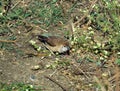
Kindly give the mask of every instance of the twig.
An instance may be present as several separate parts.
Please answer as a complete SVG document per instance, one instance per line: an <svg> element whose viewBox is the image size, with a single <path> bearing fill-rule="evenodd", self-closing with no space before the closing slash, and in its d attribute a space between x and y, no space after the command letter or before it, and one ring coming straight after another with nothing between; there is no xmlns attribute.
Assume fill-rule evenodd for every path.
<svg viewBox="0 0 120 91"><path fill-rule="evenodd" d="M67 27L69 30L69 38L70 40L74 39L74 32L75 30L74 25L71 19L68 23Z"/></svg>
<svg viewBox="0 0 120 91"><path fill-rule="evenodd" d="M119 68L118 66L115 67L116 75L116 79L115 77L116 84L115 91L120 91L119 83L119 79L120 75Z"/></svg>
<svg viewBox="0 0 120 91"><path fill-rule="evenodd" d="M51 50L43 43L42 42L43 46L45 46L51 53L51 54L55 55L52 50Z"/></svg>
<svg viewBox="0 0 120 91"><path fill-rule="evenodd" d="M55 71L54 72L50 74L50 78L51 77L59 70L63 68L62 67L55 69Z"/></svg>
<svg viewBox="0 0 120 91"><path fill-rule="evenodd" d="M17 40L11 41L13 40L0 40L0 42L12 43L15 43L16 41Z"/></svg>
<svg viewBox="0 0 120 91"><path fill-rule="evenodd" d="M55 69L55 71L51 74L50 75L51 78L58 70L59 69Z"/></svg>
<svg viewBox="0 0 120 91"><path fill-rule="evenodd" d="M72 65L80 72L88 79L89 79L89 78L85 72L76 65L74 64Z"/></svg>
<svg viewBox="0 0 120 91"><path fill-rule="evenodd" d="M43 76L46 78L58 85L58 86L62 88L63 91L69 91L64 87L58 82L52 78L48 76Z"/></svg>
<svg viewBox="0 0 120 91"><path fill-rule="evenodd" d="M32 53L27 52L25 53L26 55L22 57L24 58L36 56L44 57L48 55L41 53Z"/></svg>
<svg viewBox="0 0 120 91"><path fill-rule="evenodd" d="M21 2L23 1L21 0L17 2L11 9L12 10Z"/></svg>

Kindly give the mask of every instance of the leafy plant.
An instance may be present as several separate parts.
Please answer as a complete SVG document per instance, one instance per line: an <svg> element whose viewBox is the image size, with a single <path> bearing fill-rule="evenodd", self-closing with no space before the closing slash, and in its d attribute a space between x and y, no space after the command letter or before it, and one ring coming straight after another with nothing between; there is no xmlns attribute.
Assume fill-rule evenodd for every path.
<svg viewBox="0 0 120 91"><path fill-rule="evenodd" d="M51 26L49 25L54 25L58 23L59 21L63 21L64 23L65 19L63 16L62 12L62 8L61 7L56 5L57 0L53 0L51 1L36 1L30 4L30 7L29 7L34 14L33 17L37 17L39 19L35 20L32 20L33 22L37 24L41 24L41 26L44 25L47 27Z"/></svg>
<svg viewBox="0 0 120 91"><path fill-rule="evenodd" d="M36 88L32 85L21 83L14 83L9 85L1 83L0 86L0 91L42 91L39 87L38 89Z"/></svg>
<svg viewBox="0 0 120 91"><path fill-rule="evenodd" d="M120 59L117 59L115 62L116 64L120 66Z"/></svg>

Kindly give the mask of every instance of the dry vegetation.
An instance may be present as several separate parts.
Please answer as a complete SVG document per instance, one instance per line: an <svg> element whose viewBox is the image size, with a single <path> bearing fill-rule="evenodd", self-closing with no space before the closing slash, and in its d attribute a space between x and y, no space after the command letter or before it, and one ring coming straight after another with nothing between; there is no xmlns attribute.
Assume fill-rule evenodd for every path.
<svg viewBox="0 0 120 91"><path fill-rule="evenodd" d="M0 84L0 91L61 91L120 91L120 67L119 69L120 61L120 0L1 0L0 3ZM38 34L49 34L63 36L67 37L70 42L72 48L69 55L53 55L47 50L41 44L37 39ZM37 43L33 47L30 43L31 40ZM39 51L38 46L42 46L40 50Z"/></svg>

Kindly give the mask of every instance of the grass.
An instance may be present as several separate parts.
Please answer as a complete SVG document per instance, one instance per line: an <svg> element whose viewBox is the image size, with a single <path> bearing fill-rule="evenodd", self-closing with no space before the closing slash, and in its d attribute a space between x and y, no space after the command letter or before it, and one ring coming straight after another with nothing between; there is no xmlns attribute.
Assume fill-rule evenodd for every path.
<svg viewBox="0 0 120 91"><path fill-rule="evenodd" d="M13 83L9 85L1 83L0 86L0 91L43 91L39 88L36 88L32 85L21 83Z"/></svg>
<svg viewBox="0 0 120 91"><path fill-rule="evenodd" d="M65 16L64 18L62 11L63 12L61 7L56 5L57 0L53 0L49 1L50 0L46 1L40 2L38 0L35 2L31 3L29 7L32 13L33 14L35 14L31 17L33 17L33 20L30 22L34 22L33 23L41 25L41 27L47 28L51 25L55 25L60 22L60 21L65 22L66 18L65 20ZM37 20L36 18L37 16Z"/></svg>
<svg viewBox="0 0 120 91"><path fill-rule="evenodd" d="M103 1L99 1L99 3L95 4L92 11L87 17L90 22L90 27L89 25L87 32L85 29L85 31L81 28L76 29L74 36L75 34L74 42L77 46L75 47L80 48L82 45L83 50L91 51L93 53L99 54L103 54L104 58L107 57L108 57L114 52L119 52L120 46L120 28L120 16L119 18L120 12L120 4L118 4L118 0L111 1L107 0L101 0ZM96 36L95 34L100 37L96 42ZM99 35L100 34L102 35Z"/></svg>

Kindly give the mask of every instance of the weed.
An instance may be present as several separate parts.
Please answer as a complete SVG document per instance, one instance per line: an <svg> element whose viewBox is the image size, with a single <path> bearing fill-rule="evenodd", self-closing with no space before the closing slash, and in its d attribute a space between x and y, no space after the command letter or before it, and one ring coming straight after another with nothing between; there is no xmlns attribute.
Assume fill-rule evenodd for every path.
<svg viewBox="0 0 120 91"><path fill-rule="evenodd" d="M112 42L109 44L115 47L112 49L119 49L120 47L120 46L117 45L120 45L119 40L119 34L120 30L119 32L120 24L119 25L120 21L119 17L120 13L119 14L120 10L120 5L118 4L118 0L115 0L111 2L112 1L106 0L104 0L99 3L102 3L95 6L95 10L91 13L90 18L93 23L93 26L95 23L96 30L98 30L102 31L103 34L109 38L108 42Z"/></svg>
<svg viewBox="0 0 120 91"><path fill-rule="evenodd" d="M92 11L88 17L87 17L91 23L89 28L88 26L88 30L84 30L81 28L76 28L74 34L75 36L73 41L76 46L77 49L81 48L81 46L84 51L91 51L93 53L102 55L106 58L110 56L113 51L119 52L120 46L120 28L120 18L119 20L120 12L120 4L118 4L118 0L111 1L107 0L104 0L100 1L94 6ZM101 38L97 39L95 39L99 36ZM92 31L92 35L91 33ZM96 34L98 35L95 35ZM100 34L102 35L99 35Z"/></svg>
<svg viewBox="0 0 120 91"><path fill-rule="evenodd" d="M32 85L21 83L13 83L9 85L1 83L0 86L0 91L42 91L39 86L38 90L37 88L36 88Z"/></svg>
<svg viewBox="0 0 120 91"><path fill-rule="evenodd" d="M115 62L116 64L120 66L120 59L117 59Z"/></svg>
<svg viewBox="0 0 120 91"><path fill-rule="evenodd" d="M65 22L65 16L64 18L62 12L63 14L63 12L61 7L56 5L56 1L58 0L54 0L52 1L48 1L44 2L36 1L32 3L31 3L29 7L32 12L34 15L33 14L33 19L32 22L36 24L39 24L44 27L49 27L51 25L57 25L55 24L59 23L59 21ZM35 16L37 18L34 19Z"/></svg>

